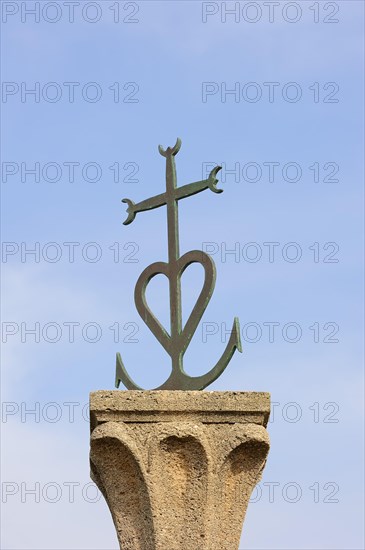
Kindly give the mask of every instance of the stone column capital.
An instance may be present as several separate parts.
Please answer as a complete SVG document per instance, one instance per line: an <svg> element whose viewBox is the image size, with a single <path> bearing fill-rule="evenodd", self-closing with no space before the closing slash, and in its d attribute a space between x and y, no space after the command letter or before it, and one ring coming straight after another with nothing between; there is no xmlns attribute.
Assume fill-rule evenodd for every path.
<svg viewBox="0 0 365 550"><path fill-rule="evenodd" d="M90 461L92 478L103 493L110 509L117 532L121 550L238 550L245 512L253 489L260 478L269 449L269 439L266 428L270 412L270 397L268 393L246 392L165 391L98 391L90 394L91 442Z"/></svg>

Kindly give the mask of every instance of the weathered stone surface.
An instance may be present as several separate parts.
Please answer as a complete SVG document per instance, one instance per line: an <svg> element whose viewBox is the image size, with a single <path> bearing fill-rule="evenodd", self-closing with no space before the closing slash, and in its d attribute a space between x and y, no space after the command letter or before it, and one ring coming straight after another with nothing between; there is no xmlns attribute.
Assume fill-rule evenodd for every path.
<svg viewBox="0 0 365 550"><path fill-rule="evenodd" d="M265 464L269 448L269 439L265 428L270 413L270 398L269 393L244 392L158 391L99 391L90 394L91 436L90 464L92 478L102 491L111 510L121 549L126 550L238 550L243 520L251 493L259 479Z"/></svg>

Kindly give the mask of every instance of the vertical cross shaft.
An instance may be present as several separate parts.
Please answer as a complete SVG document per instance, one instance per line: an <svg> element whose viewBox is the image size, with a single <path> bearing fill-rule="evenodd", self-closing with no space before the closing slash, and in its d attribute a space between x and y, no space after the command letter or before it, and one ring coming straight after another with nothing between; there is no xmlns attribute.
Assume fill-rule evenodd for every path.
<svg viewBox="0 0 365 550"><path fill-rule="evenodd" d="M182 329L181 283L177 262L180 256L179 249L178 214L178 204L176 194L177 182L175 160L174 156L178 152L168 147L166 154L166 196L167 214L168 236L168 255L170 275L169 279L171 322L171 337L173 341L177 342ZM178 368L180 364L182 356L177 345L176 351L173 355L172 360L173 365Z"/></svg>

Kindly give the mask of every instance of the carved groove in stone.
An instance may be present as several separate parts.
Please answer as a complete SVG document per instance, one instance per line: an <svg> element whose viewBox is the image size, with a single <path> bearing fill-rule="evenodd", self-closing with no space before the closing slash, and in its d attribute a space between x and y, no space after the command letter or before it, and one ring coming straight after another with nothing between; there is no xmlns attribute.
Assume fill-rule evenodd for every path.
<svg viewBox="0 0 365 550"><path fill-rule="evenodd" d="M230 451L223 464L222 469L218 477L221 484L221 499L222 503L220 521L222 529L226 524L231 526L229 534L222 543L221 550L230 550L239 546L242 526L250 497L254 488L258 482L261 476L261 472L265 464L267 455L269 450L269 443L266 431L263 427L247 425L246 433L241 434L241 443L237 442L237 435L232 443L232 450Z"/></svg>
<svg viewBox="0 0 365 550"><path fill-rule="evenodd" d="M205 548L202 540L206 535L206 527L205 523L206 515L208 470L206 453L201 443L194 437L190 436L180 437L171 435L160 442L160 448L159 467L155 473L158 475L158 471L163 472L160 494L158 500L159 508L165 524L174 526L174 539L170 550L178 550L182 548L189 548L192 542L195 541L196 550Z"/></svg>
<svg viewBox="0 0 365 550"><path fill-rule="evenodd" d="M102 491L110 509L117 532L120 545L123 550L142 550L155 547L153 523L152 518L150 500L143 471L143 467L138 459L138 452L134 444L130 441L123 424L108 423L94 430L92 450L90 459L94 476L94 480Z"/></svg>

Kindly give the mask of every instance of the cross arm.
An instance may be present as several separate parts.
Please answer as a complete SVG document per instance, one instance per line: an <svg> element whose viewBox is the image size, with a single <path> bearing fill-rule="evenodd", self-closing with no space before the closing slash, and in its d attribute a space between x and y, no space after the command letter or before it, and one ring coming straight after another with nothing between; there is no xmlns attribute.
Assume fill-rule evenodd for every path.
<svg viewBox="0 0 365 550"><path fill-rule="evenodd" d="M216 193L220 193L224 191L215 187L218 182L215 176L221 168L220 166L216 166L210 173L208 179L184 185L176 190L176 201L186 197L191 196L209 188L212 191Z"/></svg>
<svg viewBox="0 0 365 550"><path fill-rule="evenodd" d="M196 194L208 188L216 193L220 193L224 190L216 188L218 181L215 176L221 168L220 166L216 166L210 173L207 179L182 186L182 187L176 189L174 197L177 200ZM137 213L140 212L153 209L165 205L167 200L166 193L162 193L160 194L135 204L132 200L125 198L121 200L128 205L127 210L128 218L122 223L126 225L130 224L134 219Z"/></svg>
<svg viewBox="0 0 365 550"><path fill-rule="evenodd" d="M128 205L127 210L128 217L122 224L126 225L130 224L134 219L137 213L148 210L154 209L166 204L166 195L167 194L163 193L142 201L136 204L131 200L126 198L121 201Z"/></svg>

